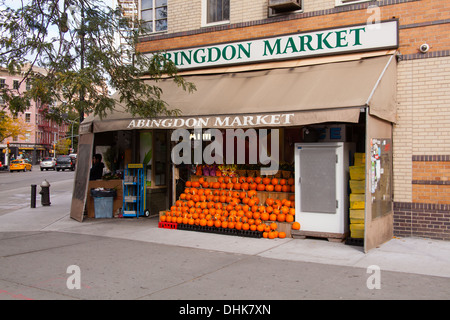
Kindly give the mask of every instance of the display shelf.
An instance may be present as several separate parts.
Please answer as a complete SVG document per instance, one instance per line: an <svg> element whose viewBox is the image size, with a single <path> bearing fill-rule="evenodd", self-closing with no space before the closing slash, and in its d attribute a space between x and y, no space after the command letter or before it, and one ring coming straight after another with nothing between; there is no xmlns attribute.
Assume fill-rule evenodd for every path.
<svg viewBox="0 0 450 320"><path fill-rule="evenodd" d="M123 208L122 206L123 213L123 217L130 217L149 216L149 211L145 209L146 201L146 181L145 172L143 164L128 164L128 165L124 173L123 188Z"/></svg>

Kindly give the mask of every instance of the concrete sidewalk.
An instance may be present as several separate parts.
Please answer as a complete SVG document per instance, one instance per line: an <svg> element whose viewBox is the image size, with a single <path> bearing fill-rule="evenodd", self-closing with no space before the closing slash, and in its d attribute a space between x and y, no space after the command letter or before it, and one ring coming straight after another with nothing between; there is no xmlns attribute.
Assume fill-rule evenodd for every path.
<svg viewBox="0 0 450 320"><path fill-rule="evenodd" d="M131 240L213 251L255 256L281 260L318 263L328 265L355 267L365 269L372 265L379 266L381 270L444 277L450 277L450 242L415 238L395 238L364 255L362 247L353 246L314 239L258 239L188 231L164 229L158 228L157 218L87 219L82 223L77 222L69 217L71 194L65 193L56 195L51 198L51 206L43 207L38 203L35 209L25 208L5 214L0 217L0 232L41 231L51 231Z"/></svg>

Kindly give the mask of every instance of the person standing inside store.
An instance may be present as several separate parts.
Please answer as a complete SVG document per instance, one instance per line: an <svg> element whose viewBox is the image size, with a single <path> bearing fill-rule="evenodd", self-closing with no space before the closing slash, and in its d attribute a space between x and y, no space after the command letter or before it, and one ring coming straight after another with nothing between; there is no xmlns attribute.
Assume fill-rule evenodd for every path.
<svg viewBox="0 0 450 320"><path fill-rule="evenodd" d="M103 171L104 165L102 162L102 158L101 154L95 154L93 158L93 163L90 172L90 180L96 180L101 179L103 175Z"/></svg>

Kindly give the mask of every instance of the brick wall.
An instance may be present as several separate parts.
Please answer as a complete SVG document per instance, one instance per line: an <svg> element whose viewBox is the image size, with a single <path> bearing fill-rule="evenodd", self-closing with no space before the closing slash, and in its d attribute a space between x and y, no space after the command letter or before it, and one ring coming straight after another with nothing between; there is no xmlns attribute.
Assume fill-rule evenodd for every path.
<svg viewBox="0 0 450 320"><path fill-rule="evenodd" d="M256 4L247 0L231 9L233 13L230 24L206 28L201 28L201 0L194 0L189 2L189 9L186 3L179 0L171 1L180 5L169 5L169 33L145 37L141 41L137 49L145 52L149 52L164 49L171 49L249 39L261 37L267 37L296 32L356 24L362 24L366 23L371 14L366 11L371 2L365 2L355 5L334 7L331 1L320 1L322 9L314 10L309 1L305 1L305 12L291 15L267 18L267 9L262 0L257 0ZM413 54L418 53L418 46L426 41L431 45L434 52L450 50L450 7L447 0L383 0L377 2L380 8L381 20L396 18L400 20L400 54ZM183 17L179 22L177 17Z"/></svg>
<svg viewBox="0 0 450 320"><path fill-rule="evenodd" d="M396 236L405 237L420 237L444 240L450 240L450 234L449 230L450 226L450 205L442 204L432 204L412 203L394 202L394 228Z"/></svg>
<svg viewBox="0 0 450 320"><path fill-rule="evenodd" d="M447 0L378 0L382 21L394 18L399 19L399 51L397 96L398 104L398 117L393 129L394 161L394 235L422 236L440 239L449 239L450 191L448 167L450 162L441 160L450 155L450 6ZM179 3L178 11L169 5L169 33L143 38L137 49L146 52L164 49L172 49L273 36L291 33L356 24L365 24L370 14L366 11L371 2L335 7L335 0L304 1L305 7L303 13L267 18L267 1L231 0L231 23L215 27L201 28L201 0L190 1L188 5L180 0L172 0L171 3ZM432 47L427 54L420 53L418 49L422 43L427 43Z"/></svg>
<svg viewBox="0 0 450 320"><path fill-rule="evenodd" d="M449 239L450 231L450 92L450 56L423 59L421 58L403 60L398 63L398 84L397 89L398 111L398 119L394 127L394 234L399 235L405 234L440 239Z"/></svg>

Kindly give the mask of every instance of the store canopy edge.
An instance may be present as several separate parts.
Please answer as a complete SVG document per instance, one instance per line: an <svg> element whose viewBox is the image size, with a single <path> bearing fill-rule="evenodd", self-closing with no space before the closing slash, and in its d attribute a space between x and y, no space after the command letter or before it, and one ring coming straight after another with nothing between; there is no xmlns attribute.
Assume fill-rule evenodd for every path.
<svg viewBox="0 0 450 320"><path fill-rule="evenodd" d="M125 107L118 102L114 111L105 118L88 117L80 127L80 133L141 129L169 129L202 127L207 128L283 127L328 122L358 122L361 107L369 107L370 113L390 122L395 122L395 97L396 63L393 55L389 55L357 60L299 67L224 74L185 76L186 80L194 83L198 90L190 95L168 79L156 83L163 91L162 99L168 103L169 107L181 111L181 117L167 117L147 118L133 117L125 111Z"/></svg>

